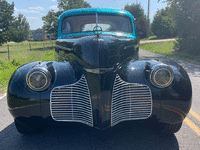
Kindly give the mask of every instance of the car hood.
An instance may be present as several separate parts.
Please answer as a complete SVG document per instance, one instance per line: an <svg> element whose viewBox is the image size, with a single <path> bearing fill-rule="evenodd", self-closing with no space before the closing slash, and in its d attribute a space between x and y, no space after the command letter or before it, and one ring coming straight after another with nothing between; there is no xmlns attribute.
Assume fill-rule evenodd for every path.
<svg viewBox="0 0 200 150"><path fill-rule="evenodd" d="M106 36L104 35L100 36L92 35L88 35L90 36L78 37L73 37L65 39L58 39L56 42L56 51L59 55L59 60L66 60L72 62L70 63L75 63L81 66L87 71L95 73L99 73L103 71L106 71L114 69L118 64L122 63L127 59L134 57L136 54L135 48L137 45L137 41L136 39L114 36Z"/></svg>

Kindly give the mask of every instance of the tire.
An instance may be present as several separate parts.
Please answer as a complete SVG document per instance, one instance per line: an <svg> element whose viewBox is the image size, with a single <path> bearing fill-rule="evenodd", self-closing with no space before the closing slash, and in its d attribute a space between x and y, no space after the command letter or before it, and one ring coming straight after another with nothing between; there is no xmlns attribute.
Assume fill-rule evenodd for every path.
<svg viewBox="0 0 200 150"><path fill-rule="evenodd" d="M172 124L160 123L160 127L159 125L158 130L161 134L171 134L175 133L179 131L182 125L182 122L177 124Z"/></svg>
<svg viewBox="0 0 200 150"><path fill-rule="evenodd" d="M170 124L158 122L155 118L154 120L147 120L145 126L147 128L153 131L158 134L162 135L166 135L175 133L179 131L182 125L182 122L175 124Z"/></svg>
<svg viewBox="0 0 200 150"><path fill-rule="evenodd" d="M15 119L15 125L18 132L22 134L34 134L34 133L42 131L45 127L46 129L47 124L48 123L46 123L40 119L35 119L35 118L33 119Z"/></svg>

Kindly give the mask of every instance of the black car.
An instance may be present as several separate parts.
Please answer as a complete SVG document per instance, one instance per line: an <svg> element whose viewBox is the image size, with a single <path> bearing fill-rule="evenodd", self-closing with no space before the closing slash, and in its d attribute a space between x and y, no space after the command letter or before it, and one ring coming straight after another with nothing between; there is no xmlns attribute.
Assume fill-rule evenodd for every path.
<svg viewBox="0 0 200 150"><path fill-rule="evenodd" d="M34 62L26 64L18 68L13 74L10 80L8 88L7 98L9 110L14 118L16 127L19 132L24 134L36 132L46 127L49 121L68 122L78 122L100 129L105 129L116 125L121 122L144 119L149 122L153 122L153 126L156 126L156 130L166 133L175 133L181 128L182 122L190 110L192 98L192 94L191 83L188 75L184 69L176 63L169 60L143 60L138 58L139 45L139 41L136 35L133 16L125 10L96 8L73 9L65 12L58 18L58 33L55 50L56 61Z"/></svg>

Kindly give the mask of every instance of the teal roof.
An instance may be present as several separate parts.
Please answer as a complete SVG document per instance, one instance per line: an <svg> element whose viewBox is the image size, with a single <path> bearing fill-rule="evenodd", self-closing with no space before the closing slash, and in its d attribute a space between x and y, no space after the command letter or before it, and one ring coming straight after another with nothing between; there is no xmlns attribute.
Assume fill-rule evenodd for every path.
<svg viewBox="0 0 200 150"><path fill-rule="evenodd" d="M132 14L125 10L118 9L106 8L82 8L78 9L74 9L63 12L59 17L58 20L62 20L64 16L65 17L69 15L85 14L92 13L106 13L117 14L124 15L128 16L132 18L133 17Z"/></svg>
<svg viewBox="0 0 200 150"><path fill-rule="evenodd" d="M57 38L60 39L68 36L79 35L91 34L92 32L77 33L67 34L63 34L61 31L61 23L64 17L74 15L89 14L94 13L100 14L101 13L116 14L124 16L126 16L130 17L131 20L133 25L133 32L130 34L124 34L121 36L131 37L135 39L136 39L136 36L134 23L134 19L132 15L132 14L125 10L118 9L106 8L82 8L78 9L74 9L66 11L61 14L58 19L58 29ZM117 35L117 33L106 32L102 32L102 34L108 34Z"/></svg>

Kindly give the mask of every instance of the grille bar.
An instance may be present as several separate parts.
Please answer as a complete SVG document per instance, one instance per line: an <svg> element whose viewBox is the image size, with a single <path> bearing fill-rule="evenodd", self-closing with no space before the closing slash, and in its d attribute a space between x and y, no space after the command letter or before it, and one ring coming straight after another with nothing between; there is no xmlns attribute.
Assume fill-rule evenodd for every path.
<svg viewBox="0 0 200 150"><path fill-rule="evenodd" d="M150 88L146 85L134 83L129 83L124 81L120 78L118 74L117 74L114 82L112 98L111 107L111 126L113 126L123 121L129 120L146 119L151 116L152 110L152 98Z"/></svg>
<svg viewBox="0 0 200 150"><path fill-rule="evenodd" d="M93 127L92 107L91 102L89 91L86 79L84 75L82 75L81 79L77 82L73 84L56 87L51 91L50 100L50 109L52 118L56 121L78 122L80 122L90 126Z"/></svg>

